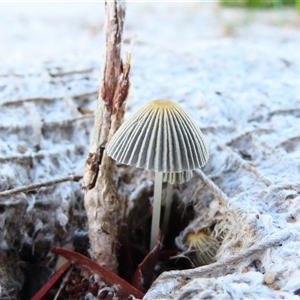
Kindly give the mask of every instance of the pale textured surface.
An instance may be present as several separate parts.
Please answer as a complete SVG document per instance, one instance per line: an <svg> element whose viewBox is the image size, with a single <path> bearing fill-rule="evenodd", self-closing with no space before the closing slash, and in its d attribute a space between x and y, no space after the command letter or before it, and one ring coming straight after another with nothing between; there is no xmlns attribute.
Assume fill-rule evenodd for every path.
<svg viewBox="0 0 300 300"><path fill-rule="evenodd" d="M229 196L226 208L194 177L181 196L184 202L194 202L199 213L192 226L200 230L214 224L213 236L224 239L216 257L221 261L244 250L273 234L279 234L284 228L293 233L279 245L238 262L226 269L216 269L211 278L194 278L189 280L183 276L155 282L145 299L199 299L209 297L214 299L245 298L294 298L293 291L299 288L300 268L299 226L300 190L300 113L299 52L300 46L299 19L293 11L264 11L258 13L220 9L214 4L129 3L124 37L127 42L133 35L137 35L133 51L131 89L128 105L129 114L147 100L164 97L179 102L197 121L209 145L210 159L203 171ZM14 16L12 5L0 3L1 28L10 28L0 32L2 59L0 69L0 134L1 190L75 173L82 173L93 118L77 112L77 107L94 109L100 71L102 44L103 9L97 4L63 4L65 10L44 8L13 8L20 11ZM64 183L26 195L22 194L8 199L1 199L1 250L19 250L22 245L33 244L38 255L54 241L55 245L63 244L68 238L85 230L80 183ZM15 272L1 268L1 280L6 289L19 287L15 281L22 282ZM269 285L264 284L264 272L275 272L275 281ZM126 185L126 191L135 191L135 187ZM244 266L250 272L241 273ZM127 43L124 49L130 49Z"/></svg>

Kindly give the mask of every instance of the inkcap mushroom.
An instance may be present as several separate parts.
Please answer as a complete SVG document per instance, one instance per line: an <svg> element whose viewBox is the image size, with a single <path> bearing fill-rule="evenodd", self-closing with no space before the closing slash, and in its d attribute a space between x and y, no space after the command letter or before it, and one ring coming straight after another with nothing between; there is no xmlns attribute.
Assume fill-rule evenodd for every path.
<svg viewBox="0 0 300 300"><path fill-rule="evenodd" d="M176 177L179 182L184 182L192 176L191 171L200 168L206 164L209 156L207 147L200 129L187 112L178 104L170 100L162 99L149 101L145 104L121 125L108 144L106 150L108 155L118 162L123 164L155 171L155 178L150 248L153 249L157 241L159 229L163 176L166 181L176 182Z"/></svg>
<svg viewBox="0 0 300 300"><path fill-rule="evenodd" d="M177 245L179 249L183 250L182 254L188 257L191 261L195 267L209 264L215 261L215 257L218 250L220 246L220 244L217 239L211 236L210 232L206 227L200 230L195 228L194 224L190 224L175 240Z"/></svg>

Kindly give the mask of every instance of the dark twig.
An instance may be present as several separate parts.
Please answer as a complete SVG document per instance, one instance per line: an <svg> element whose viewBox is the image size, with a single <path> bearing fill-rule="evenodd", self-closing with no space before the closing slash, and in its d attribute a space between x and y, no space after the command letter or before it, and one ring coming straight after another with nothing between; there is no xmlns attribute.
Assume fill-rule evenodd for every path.
<svg viewBox="0 0 300 300"><path fill-rule="evenodd" d="M72 181L77 181L81 180L83 176L79 175L69 175L69 176L52 180L47 181L39 183L31 184L23 186L13 189L0 192L0 197L5 197L24 192L28 192L32 190L38 189L43 187L55 185L63 182Z"/></svg>

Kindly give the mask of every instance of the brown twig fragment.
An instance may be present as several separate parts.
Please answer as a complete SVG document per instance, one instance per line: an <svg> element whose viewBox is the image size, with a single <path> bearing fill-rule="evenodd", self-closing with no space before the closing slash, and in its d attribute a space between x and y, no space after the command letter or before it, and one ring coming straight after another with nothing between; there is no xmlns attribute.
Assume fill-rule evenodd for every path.
<svg viewBox="0 0 300 300"><path fill-rule="evenodd" d="M116 167L115 162L111 158L107 156L104 149L107 143L119 127L123 120L125 103L129 90L130 55L127 56L127 60L124 67L121 58L121 46L123 27L125 15L125 5L124 1L119 0L105 1L106 10L105 33L106 37L105 56L101 85L95 114L94 129L89 151L85 164L85 169L83 181L83 188L85 191L85 207L87 212L89 225L90 253L93 259L116 273L118 264L115 253L115 248L117 232L116 215L120 206L116 190Z"/></svg>
<svg viewBox="0 0 300 300"><path fill-rule="evenodd" d="M37 189L48 186L56 185L56 184L68 181L78 181L82 179L82 176L80 175L69 175L69 176L52 180L47 181L39 183L31 184L23 186L13 189L0 192L0 197L4 197L11 196L11 195L24 192L24 193Z"/></svg>

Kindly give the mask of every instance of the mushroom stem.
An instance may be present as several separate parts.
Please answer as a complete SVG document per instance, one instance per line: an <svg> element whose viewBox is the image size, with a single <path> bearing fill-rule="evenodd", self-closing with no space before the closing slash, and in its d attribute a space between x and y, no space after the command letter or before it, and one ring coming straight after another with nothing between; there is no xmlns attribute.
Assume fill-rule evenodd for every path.
<svg viewBox="0 0 300 300"><path fill-rule="evenodd" d="M167 190L166 199L164 216L163 221L162 232L164 236L165 238L168 232L168 228L170 216L171 206L172 202L173 190L173 184L172 184L168 182L167 185Z"/></svg>
<svg viewBox="0 0 300 300"><path fill-rule="evenodd" d="M158 238L159 228L160 222L161 204L162 190L163 172L155 172L154 193L153 205L152 214L151 236L150 246L150 250L152 250L155 246L157 242Z"/></svg>

